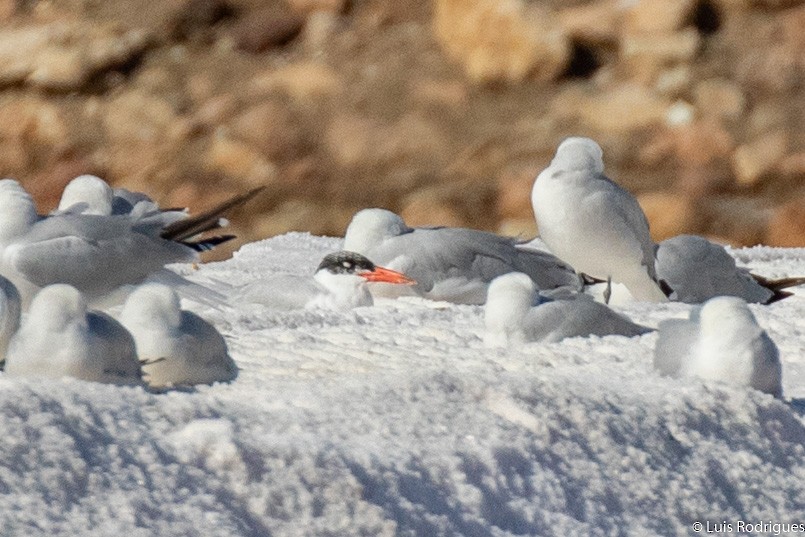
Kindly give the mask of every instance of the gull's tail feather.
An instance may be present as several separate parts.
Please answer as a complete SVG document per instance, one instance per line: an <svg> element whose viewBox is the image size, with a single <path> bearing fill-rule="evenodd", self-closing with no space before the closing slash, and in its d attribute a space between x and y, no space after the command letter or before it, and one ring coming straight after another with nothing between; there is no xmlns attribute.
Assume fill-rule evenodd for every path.
<svg viewBox="0 0 805 537"><path fill-rule="evenodd" d="M772 297L765 304L770 304L791 296L795 294L785 290L787 289L805 284L805 277L789 277L777 279L772 279L750 273L750 276L762 286L773 292Z"/></svg>
<svg viewBox="0 0 805 537"><path fill-rule="evenodd" d="M184 241L201 233L219 228L225 225L225 221L220 217L223 213L233 208L243 204L255 197L258 193L265 189L265 186L259 186L245 193L237 195L206 211L198 215L177 221L165 227L160 234L162 238L179 242Z"/></svg>

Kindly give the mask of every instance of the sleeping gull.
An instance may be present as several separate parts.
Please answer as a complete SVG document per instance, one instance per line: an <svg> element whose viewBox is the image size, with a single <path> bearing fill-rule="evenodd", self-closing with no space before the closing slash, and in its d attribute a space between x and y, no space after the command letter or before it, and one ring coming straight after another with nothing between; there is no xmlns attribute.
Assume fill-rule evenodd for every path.
<svg viewBox="0 0 805 537"><path fill-rule="evenodd" d="M138 284L147 279L163 277L166 281L179 283L181 278L164 268L166 264L196 262L200 252L228 240L231 236L196 239L198 233L215 228L220 210L232 207L231 200L195 217L176 221L167 225L161 212L123 215L105 215L62 213L41 217L37 214L33 200L17 181L3 178L0 182L0 273L15 283L26 306L39 289L54 283L66 283L79 289L91 304L107 299L109 294L124 286ZM184 281L186 288L197 287Z"/></svg>
<svg viewBox="0 0 805 537"><path fill-rule="evenodd" d="M45 288L37 294L22 325L11 341L7 355L5 369L7 376L22 376L56 378L69 377L90 381L117 384L137 385L141 383L141 372L132 337L118 322L104 313L87 310L87 305L80 292L69 285L57 284Z"/></svg>
<svg viewBox="0 0 805 537"><path fill-rule="evenodd" d="M144 284L131 293L126 302L119 320L133 336L137 354L141 361L145 379L151 387L204 384L232 381L237 375L237 367L229 355L224 338L212 325L194 313L181 310L178 296L171 288L160 284Z"/></svg>
<svg viewBox="0 0 805 537"><path fill-rule="evenodd" d="M570 137L560 144L550 165L536 177L532 192L532 203L540 235L551 251L578 271L600 279L623 283L635 299L663 303L667 298L657 279L655 269L655 245L650 237L648 223L642 210L634 197L604 175L603 153L599 145L589 138Z"/></svg>
<svg viewBox="0 0 805 537"><path fill-rule="evenodd" d="M585 295L577 295L569 299L560 299L542 303L533 282L527 275L520 273L510 273L494 279L489 286L488 295L484 311L485 325L485 344L492 346L502 346L536 341L545 342L557 342L569 337L619 335L631 337L647 333L653 330L635 323L604 305Z"/></svg>
<svg viewBox="0 0 805 537"><path fill-rule="evenodd" d="M521 245L514 239L472 229L448 227L409 228L397 214L387 210L374 208L362 210L355 214L345 233L344 248L367 256L376 262L404 273L417 281L411 291L427 298L459 303L484 304L488 283L500 275L516 271L528 274L542 291L565 287L577 291L582 289L582 282L574 270L551 254ZM376 295L390 290L394 296L394 290L383 288Z"/></svg>
<svg viewBox="0 0 805 537"><path fill-rule="evenodd" d="M749 387L780 397L782 392L781 381L781 365L777 347L768 335L759 325L745 301L737 297L717 297L707 301L703 306L692 311L689 319L671 319L660 322L658 330L659 334L654 353L654 365L664 375L680 377L695 377Z"/></svg>
<svg viewBox="0 0 805 537"><path fill-rule="evenodd" d="M338 310L344 310L373 304L373 298L367 286L369 282L397 285L412 285L417 283L402 273L378 266L364 256L354 252L340 251L325 256L312 277L295 274L282 274L248 284L239 290L236 300L264 305L273 309L286 310L321 307Z"/></svg>
<svg viewBox="0 0 805 537"><path fill-rule="evenodd" d="M670 299L682 302L696 304L718 296L737 296L748 302L766 304L788 297L792 294L784 290L789 287L805 284L805 277L796 278L768 279L752 274L746 269L737 267L735 260L724 248L701 237L689 235L682 235L662 241L658 246L656 265L658 277L667 283L673 291Z"/></svg>

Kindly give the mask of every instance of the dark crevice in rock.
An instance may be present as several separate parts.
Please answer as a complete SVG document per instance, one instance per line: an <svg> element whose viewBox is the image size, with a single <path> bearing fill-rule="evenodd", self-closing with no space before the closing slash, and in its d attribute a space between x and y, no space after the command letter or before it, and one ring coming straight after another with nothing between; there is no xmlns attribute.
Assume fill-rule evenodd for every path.
<svg viewBox="0 0 805 537"><path fill-rule="evenodd" d="M601 62L595 49L586 44L578 42L573 42L570 60L566 69L562 76L563 79L572 78L591 78L601 66Z"/></svg>
<svg viewBox="0 0 805 537"><path fill-rule="evenodd" d="M720 29L722 22L722 17L720 12L716 5L710 0L701 0L693 11L691 17L691 23L702 35L712 35Z"/></svg>

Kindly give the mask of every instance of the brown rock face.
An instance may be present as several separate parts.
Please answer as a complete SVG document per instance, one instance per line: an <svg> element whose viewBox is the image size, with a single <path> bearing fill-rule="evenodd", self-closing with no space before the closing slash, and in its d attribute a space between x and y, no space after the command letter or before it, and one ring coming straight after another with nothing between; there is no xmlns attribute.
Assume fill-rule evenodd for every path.
<svg viewBox="0 0 805 537"><path fill-rule="evenodd" d="M805 196L802 196L789 202L776 209L770 221L766 239L766 243L770 245L788 247L805 247Z"/></svg>
<svg viewBox="0 0 805 537"><path fill-rule="evenodd" d="M639 196L638 200L649 222L652 239L658 242L677 235L691 233L700 228L703 220L695 200L677 194L664 192L654 192Z"/></svg>
<svg viewBox="0 0 805 537"><path fill-rule="evenodd" d="M562 73L569 58L569 42L550 12L527 10L521 0L437 0L434 11L434 30L438 41L448 54L460 63L471 80L482 83L499 82L520 82L531 76L544 80L550 80Z"/></svg>
<svg viewBox="0 0 805 537"><path fill-rule="evenodd" d="M741 185L748 186L755 184L780 161L786 153L788 146L788 136L782 132L773 132L758 138L747 144L738 147L733 155L733 167L738 180Z"/></svg>
<svg viewBox="0 0 805 537"><path fill-rule="evenodd" d="M40 207L47 210L70 175L93 171L115 184L145 190L163 202L197 204L265 183L269 189L233 222L251 240L295 228L338 236L355 210L376 205L404 211L417 222L457 224L529 235L534 229L529 194L534 177L547 163L561 140L570 135L591 136L604 147L607 174L640 195L659 237L683 231L719 236L735 244L779 240L787 226L793 228L805 178L805 109L801 90L805 65L805 4L795 0L353 0L64 0L60 1L0 0L0 176L16 177L35 194Z"/></svg>
<svg viewBox="0 0 805 537"><path fill-rule="evenodd" d="M124 64L143 52L151 39L146 31L139 30L123 31L113 26L98 27L94 26L81 27L58 22L45 25L26 26L4 30L0 36L0 85L24 84L43 89L66 92L83 88L97 74Z"/></svg>

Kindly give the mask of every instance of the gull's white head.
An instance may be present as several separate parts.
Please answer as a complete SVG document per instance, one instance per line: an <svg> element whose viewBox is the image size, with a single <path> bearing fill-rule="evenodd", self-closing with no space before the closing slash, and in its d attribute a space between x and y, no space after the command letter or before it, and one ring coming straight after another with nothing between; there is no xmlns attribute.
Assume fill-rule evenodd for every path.
<svg viewBox="0 0 805 537"><path fill-rule="evenodd" d="M346 231L344 241L344 249L355 252L365 254L382 243L386 239L397 236L410 231L400 216L388 210L376 208L363 209L354 215Z"/></svg>
<svg viewBox="0 0 805 537"><path fill-rule="evenodd" d="M33 199L17 180L11 179L1 179L0 184L0 239L6 239L15 237L27 231L29 227L37 221L38 217Z"/></svg>
<svg viewBox="0 0 805 537"><path fill-rule="evenodd" d="M603 173L604 169L603 156L603 152L601 148L594 140L584 137L571 137L564 140L559 146L551 163L551 168L567 171L593 171L597 173Z"/></svg>
<svg viewBox="0 0 805 537"><path fill-rule="evenodd" d="M34 297L29 310L26 325L33 325L43 331L61 332L71 325L86 325L87 304L81 292L68 284L54 284L44 288Z"/></svg>
<svg viewBox="0 0 805 537"><path fill-rule="evenodd" d="M525 338L523 323L524 318L535 302L536 287L532 279L524 273L514 272L497 277L490 284L488 288L484 314L486 330L485 341L487 345L502 345L523 342Z"/></svg>
<svg viewBox="0 0 805 537"><path fill-rule="evenodd" d="M721 296L709 300L702 306L697 315L702 336L739 333L747 338L751 338L762 331L747 304L743 299L737 297Z"/></svg>
<svg viewBox="0 0 805 537"><path fill-rule="evenodd" d="M62 211L67 210L77 204L85 204L86 208L82 212L83 214L100 215L112 215L113 191L109 185L101 178L91 175L82 175L75 178L66 185L63 192L57 210Z"/></svg>
<svg viewBox="0 0 805 537"><path fill-rule="evenodd" d="M181 324L182 316L179 297L173 289L163 284L150 283L142 285L130 294L126 301L120 317L123 324L127 326L152 325L163 326L171 328L178 328Z"/></svg>

